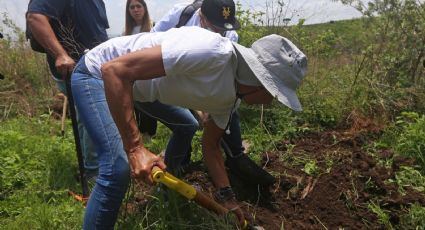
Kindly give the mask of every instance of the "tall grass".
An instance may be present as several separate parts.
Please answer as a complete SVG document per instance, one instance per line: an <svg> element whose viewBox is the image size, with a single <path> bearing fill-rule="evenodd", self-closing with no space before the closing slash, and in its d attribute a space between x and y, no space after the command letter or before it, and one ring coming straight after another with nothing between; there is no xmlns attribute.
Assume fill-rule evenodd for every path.
<svg viewBox="0 0 425 230"><path fill-rule="evenodd" d="M52 96L56 93L55 88L51 80L47 64L45 60L45 55L33 52L29 47L22 30L13 23L4 12L2 23L0 23L0 32L4 34L5 38L0 40L0 72L5 78L0 81L0 120L19 115L23 115L32 116L48 112ZM5 31L9 32L6 35Z"/></svg>

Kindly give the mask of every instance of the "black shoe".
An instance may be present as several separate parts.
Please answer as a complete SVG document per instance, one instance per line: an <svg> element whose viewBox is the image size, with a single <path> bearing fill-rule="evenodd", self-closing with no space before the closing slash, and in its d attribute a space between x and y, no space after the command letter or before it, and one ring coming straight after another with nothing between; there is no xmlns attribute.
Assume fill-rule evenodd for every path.
<svg viewBox="0 0 425 230"><path fill-rule="evenodd" d="M245 154L241 154L240 156L233 158L228 156L225 163L228 168L230 172L236 175L247 184L258 185L266 187L271 185L275 183L276 179L269 173L260 167Z"/></svg>

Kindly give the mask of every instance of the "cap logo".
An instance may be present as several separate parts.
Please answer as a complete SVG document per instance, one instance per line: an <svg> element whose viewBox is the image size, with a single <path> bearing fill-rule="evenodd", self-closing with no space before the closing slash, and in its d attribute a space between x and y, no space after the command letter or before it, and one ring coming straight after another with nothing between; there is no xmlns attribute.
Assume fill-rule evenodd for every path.
<svg viewBox="0 0 425 230"><path fill-rule="evenodd" d="M230 7L223 7L223 9L222 14L225 20L227 20L231 13Z"/></svg>

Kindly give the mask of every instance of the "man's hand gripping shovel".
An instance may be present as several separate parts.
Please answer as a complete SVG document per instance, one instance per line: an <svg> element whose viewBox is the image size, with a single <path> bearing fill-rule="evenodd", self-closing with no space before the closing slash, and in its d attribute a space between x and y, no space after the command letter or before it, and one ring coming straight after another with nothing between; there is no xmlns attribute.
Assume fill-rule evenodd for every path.
<svg viewBox="0 0 425 230"><path fill-rule="evenodd" d="M151 173L153 181L159 183L163 184L169 188L177 192L185 197L190 200L192 200L201 206L219 215L225 215L229 213L229 210L220 204L204 193L196 189L196 188L177 178L165 171L156 166L154 166ZM241 228L246 230L255 229L263 229L260 227L255 227L249 224L247 220L244 220Z"/></svg>

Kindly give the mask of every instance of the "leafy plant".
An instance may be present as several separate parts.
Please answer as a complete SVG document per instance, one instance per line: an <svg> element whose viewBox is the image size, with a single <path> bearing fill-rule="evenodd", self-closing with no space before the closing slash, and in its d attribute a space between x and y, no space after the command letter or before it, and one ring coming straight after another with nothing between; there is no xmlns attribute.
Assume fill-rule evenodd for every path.
<svg viewBox="0 0 425 230"><path fill-rule="evenodd" d="M24 32L8 17L7 13L3 13L0 25L0 32L5 33L5 38L0 40L0 52L3 56L0 60L0 72L5 78L1 80L0 89L0 121L9 117L13 118L19 115L26 115L35 116L44 113L48 113L50 101L55 92L44 55L35 53L30 49L25 37Z"/></svg>
<svg viewBox="0 0 425 230"><path fill-rule="evenodd" d="M317 175L319 172L319 167L317 165L316 161L313 160L309 160L304 166L303 170L306 174L311 175Z"/></svg>
<svg viewBox="0 0 425 230"><path fill-rule="evenodd" d="M380 205L372 201L368 203L368 209L370 210L377 215L378 220L381 224L385 225L387 229L394 229L390 221L390 217L387 211L386 211L380 207Z"/></svg>
<svg viewBox="0 0 425 230"><path fill-rule="evenodd" d="M403 113L397 120L397 124L403 127L397 142L395 149L399 154L415 158L420 166L423 173L425 172L425 115L420 116L416 113Z"/></svg>
<svg viewBox="0 0 425 230"><path fill-rule="evenodd" d="M425 193L425 177L417 170L411 167L406 166L402 166L400 170L396 173L395 178L394 180L390 178L389 182L393 182L397 184L399 188L399 192L402 194L405 194L405 189L407 188L411 188L419 192Z"/></svg>
<svg viewBox="0 0 425 230"><path fill-rule="evenodd" d="M425 207L421 207L420 205L416 204L412 204L405 215L401 216L400 221L400 226L403 226L404 229L422 229L425 225Z"/></svg>
<svg viewBox="0 0 425 230"><path fill-rule="evenodd" d="M357 68L356 84L362 81L369 85L368 96L373 111L380 111L384 113L388 116L396 115L403 110L423 110L425 104L423 100L425 82L423 76L425 71L421 65L425 52L423 45L425 41L425 22L424 18L425 12L425 6L423 2L412 0L397 0L389 1L379 0L369 1L366 6L360 0L341 0L346 4L352 4L357 9L365 15L367 30L366 36L370 42L368 46L363 49L361 61Z"/></svg>

